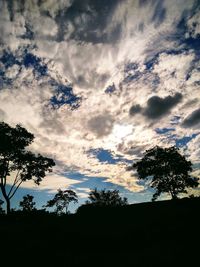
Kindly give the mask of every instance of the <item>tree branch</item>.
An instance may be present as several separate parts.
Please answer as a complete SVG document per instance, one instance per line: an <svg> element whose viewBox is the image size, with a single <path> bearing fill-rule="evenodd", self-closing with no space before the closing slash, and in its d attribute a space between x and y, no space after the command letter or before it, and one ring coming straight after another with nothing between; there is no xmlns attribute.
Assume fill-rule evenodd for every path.
<svg viewBox="0 0 200 267"><path fill-rule="evenodd" d="M21 180L19 184L18 184L13 192L9 197L10 200L14 195L19 187L23 181Z"/></svg>
<svg viewBox="0 0 200 267"><path fill-rule="evenodd" d="M8 159L7 164L4 176L3 179L4 177L4 188L6 185L6 177L8 173L9 164L9 160Z"/></svg>
<svg viewBox="0 0 200 267"><path fill-rule="evenodd" d="M7 195L5 187L3 182L3 178L1 178L1 182L0 187L3 195L5 199L7 199Z"/></svg>
<svg viewBox="0 0 200 267"><path fill-rule="evenodd" d="M17 181L18 175L19 177L20 170L18 170L17 174L14 181L12 186L8 194L8 198L9 197L14 187L20 180Z"/></svg>

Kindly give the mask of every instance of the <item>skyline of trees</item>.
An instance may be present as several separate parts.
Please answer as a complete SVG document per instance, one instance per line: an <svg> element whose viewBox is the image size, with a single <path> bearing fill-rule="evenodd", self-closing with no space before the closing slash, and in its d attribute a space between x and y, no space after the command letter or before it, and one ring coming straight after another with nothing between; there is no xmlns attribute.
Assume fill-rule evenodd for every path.
<svg viewBox="0 0 200 267"><path fill-rule="evenodd" d="M34 141L34 135L21 126L12 127L4 122L0 122L0 185L1 193L5 201L1 200L0 205L1 212L3 211L2 206L4 202L8 214L11 211L10 202L18 189L23 182L29 180L33 180L38 186L47 173L45 172L51 172L52 168L55 164L54 160L43 156L39 154L37 155L25 149ZM147 180L151 177L150 186L156 190L153 196L152 200L156 200L162 193L169 193L173 199L176 199L180 193L187 193L187 187L193 188L198 187L198 178L192 177L190 174L192 170L192 163L179 153L178 148L174 147L164 148L157 146L146 151L143 158L133 164L129 170L137 169L139 179ZM86 204L109 206L122 206L128 204L127 198L120 196L119 190L100 189L94 188L89 192ZM45 208L50 208L54 207L57 214L63 213L64 208L67 214L70 202L78 203L78 197L75 191L68 189L64 190L58 189L58 193L51 199L47 201ZM18 205L25 211L31 211L35 209L35 202L33 202L33 196L26 194ZM8 178L12 172L15 174L13 184L8 186Z"/></svg>

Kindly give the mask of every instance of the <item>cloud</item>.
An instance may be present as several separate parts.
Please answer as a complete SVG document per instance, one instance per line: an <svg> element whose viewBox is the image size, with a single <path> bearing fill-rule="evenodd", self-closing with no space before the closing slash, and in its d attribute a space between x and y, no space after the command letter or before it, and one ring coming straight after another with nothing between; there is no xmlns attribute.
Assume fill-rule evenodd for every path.
<svg viewBox="0 0 200 267"><path fill-rule="evenodd" d="M98 137L96 138L100 138L110 134L112 130L114 123L114 118L113 120L112 116L105 112L106 113L102 114L92 117L88 122L88 126L89 130L90 130Z"/></svg>
<svg viewBox="0 0 200 267"><path fill-rule="evenodd" d="M200 123L200 109L197 109L195 110L184 119L182 123L182 126L187 128L190 127L197 127Z"/></svg>
<svg viewBox="0 0 200 267"><path fill-rule="evenodd" d="M155 8L154 13L152 17L152 23L153 21L156 27L157 27L164 22L164 21L166 17L166 13L167 9L165 8L163 4L165 2L163 1L157 1Z"/></svg>
<svg viewBox="0 0 200 267"><path fill-rule="evenodd" d="M62 190L67 188L75 184L79 184L79 181L69 178L61 174L57 174L55 173L53 174L47 175L41 182L39 186L35 184L32 180L27 181L22 183L21 187L27 189L37 190L41 190L48 191L48 193L55 193L59 187ZM12 185L14 180L14 175L13 177L9 177L8 182L8 184Z"/></svg>
<svg viewBox="0 0 200 267"><path fill-rule="evenodd" d="M90 0L86 0L83 4L82 0L74 0L69 8L63 10L56 19L59 31L58 30L57 40L62 41L68 39L74 39L77 41L96 43L101 43L114 42L119 39L121 30L120 28L120 24L113 25L108 32L106 29L109 22L112 18L114 12L120 0L112 0L108 1L104 0L99 1L99 0L94 1Z"/></svg>
<svg viewBox="0 0 200 267"><path fill-rule="evenodd" d="M138 104L137 104L135 105L134 105L130 108L129 113L132 117L134 115L141 112L142 111L142 107Z"/></svg>
<svg viewBox="0 0 200 267"><path fill-rule="evenodd" d="M105 151L112 151L112 155L131 161L141 158L145 150L155 145L168 146L189 140L183 148L183 153L189 153L192 160L199 162L198 153L198 140L199 122L193 113L199 109L199 48L198 44L199 24L199 12L193 8L196 1L152 1L141 0L113 1L88 0L28 1L10 1L9 7L6 1L1 1L0 16L1 45L0 50L0 117L12 125L20 123L35 135L35 142L29 147L32 151L53 157L57 163L56 176L46 180L48 187L55 191L61 185L67 185L66 179L72 179L71 187L81 187L69 173L79 173L78 181L88 180L80 194L95 184L102 186L114 186L137 192L145 189L137 184L137 177L126 171L127 162L114 159L100 162L98 153L91 156L88 151L104 151L105 158ZM182 126L190 119L197 122L190 127ZM196 136L190 140L186 138Z"/></svg>
<svg viewBox="0 0 200 267"><path fill-rule="evenodd" d="M0 110L0 121L5 121L6 119L6 114L1 108Z"/></svg>
<svg viewBox="0 0 200 267"><path fill-rule="evenodd" d="M154 119L158 119L169 113L173 107L177 105L182 99L182 95L181 93L177 93L173 96L170 96L170 95L163 98L158 96L153 96L148 99L146 107L142 108L139 104L135 105L134 105L130 108L129 113L132 117L133 116L138 113L140 113L149 119L156 120Z"/></svg>
<svg viewBox="0 0 200 267"><path fill-rule="evenodd" d="M143 113L147 118L152 119L157 119L165 115L170 112L171 109L180 102L182 98L182 94L181 93L177 93L173 96L170 96L170 95L164 98L162 98L158 96L152 96L152 97L148 99L146 108L144 109Z"/></svg>

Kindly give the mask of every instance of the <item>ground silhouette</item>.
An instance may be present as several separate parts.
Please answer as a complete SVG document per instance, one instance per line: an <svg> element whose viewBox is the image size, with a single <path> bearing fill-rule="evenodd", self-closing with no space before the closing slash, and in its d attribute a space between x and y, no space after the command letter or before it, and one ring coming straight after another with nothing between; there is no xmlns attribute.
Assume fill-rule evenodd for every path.
<svg viewBox="0 0 200 267"><path fill-rule="evenodd" d="M199 258L199 248L195 241L199 241L200 235L198 230L199 218L200 198L194 198L181 199L170 201L161 201L128 205L119 207L97 207L90 205L86 206L85 209L80 209L76 214L56 216L56 214L43 211L36 211L26 214L21 211L9 214L9 216L1 215L0 219L1 235L1 255L5 258L9 259L9 263L22 264L32 263L47 266L116 266L151 266L198 266Z"/></svg>

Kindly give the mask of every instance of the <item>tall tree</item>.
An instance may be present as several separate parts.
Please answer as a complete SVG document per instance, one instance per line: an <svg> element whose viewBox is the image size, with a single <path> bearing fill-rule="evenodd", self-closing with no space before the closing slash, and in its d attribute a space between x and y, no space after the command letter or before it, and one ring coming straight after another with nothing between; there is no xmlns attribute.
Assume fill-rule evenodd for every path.
<svg viewBox="0 0 200 267"><path fill-rule="evenodd" d="M24 196L23 195L23 199L24 200L20 201L19 205L22 209L22 210L26 212L30 212L36 210L35 205L36 203L33 201L34 197L34 196L28 194Z"/></svg>
<svg viewBox="0 0 200 267"><path fill-rule="evenodd" d="M19 125L12 127L7 124L3 122L0 122L0 186L2 194L6 202L7 212L8 214L10 211L10 200L11 200L22 183L28 180L33 180L38 186L42 180L45 176L47 172L51 172L52 168L55 164L53 160L49 158L41 156L40 154L36 155L31 152L26 150L26 147L32 143L34 139L34 135L29 132L24 128ZM11 177L14 177L12 184L10 185ZM8 188L8 181L10 186Z"/></svg>
<svg viewBox="0 0 200 267"><path fill-rule="evenodd" d="M143 158L134 164L133 163L132 169L137 169L138 175L140 179L151 179L150 186L156 190L155 194L153 196L152 201L156 200L158 196L162 193L169 193L172 199L176 199L179 193L187 193L187 188L189 187L194 188L198 186L198 179L189 175L192 170L192 164L190 161L186 160L185 156L181 155L178 148L174 147L164 148L156 146L151 149L147 150Z"/></svg>
<svg viewBox="0 0 200 267"><path fill-rule="evenodd" d="M55 210L57 214L62 214L65 208L66 213L68 213L68 207L71 201L75 203L79 201L78 200L76 193L72 190L66 190L62 191L61 189L58 189L58 193L56 193L53 199L49 200L45 206L50 208L55 206Z"/></svg>
<svg viewBox="0 0 200 267"><path fill-rule="evenodd" d="M92 189L89 194L89 201L86 202L86 204L91 204L97 206L123 206L128 204L127 198L123 198L119 195L119 191L117 190L97 190L97 188L93 189Z"/></svg>

